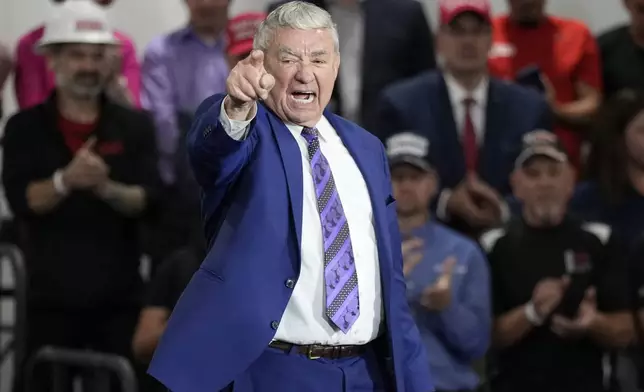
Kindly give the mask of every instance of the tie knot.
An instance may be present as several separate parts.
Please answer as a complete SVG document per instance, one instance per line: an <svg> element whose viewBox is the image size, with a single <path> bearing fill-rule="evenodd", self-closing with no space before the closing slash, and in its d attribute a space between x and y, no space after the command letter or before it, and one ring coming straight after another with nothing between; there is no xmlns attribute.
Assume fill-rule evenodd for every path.
<svg viewBox="0 0 644 392"><path fill-rule="evenodd" d="M468 98L463 99L463 103L466 108L469 108L475 105L476 104L476 100L475 99L471 97L466 97Z"/></svg>
<svg viewBox="0 0 644 392"><path fill-rule="evenodd" d="M304 127L302 131L302 134L305 139L310 143L318 137L318 130L315 128Z"/></svg>

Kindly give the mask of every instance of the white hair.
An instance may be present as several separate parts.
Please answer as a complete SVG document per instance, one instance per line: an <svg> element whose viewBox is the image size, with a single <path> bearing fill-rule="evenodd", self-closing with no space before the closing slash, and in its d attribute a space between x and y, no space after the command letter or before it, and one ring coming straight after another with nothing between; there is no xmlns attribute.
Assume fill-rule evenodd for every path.
<svg viewBox="0 0 644 392"><path fill-rule="evenodd" d="M333 22L330 14L322 8L305 1L290 1L273 10L260 25L254 38L253 45L254 49L266 52L275 33L279 28L306 30L326 29L331 32L336 53L339 53L339 38L336 26Z"/></svg>

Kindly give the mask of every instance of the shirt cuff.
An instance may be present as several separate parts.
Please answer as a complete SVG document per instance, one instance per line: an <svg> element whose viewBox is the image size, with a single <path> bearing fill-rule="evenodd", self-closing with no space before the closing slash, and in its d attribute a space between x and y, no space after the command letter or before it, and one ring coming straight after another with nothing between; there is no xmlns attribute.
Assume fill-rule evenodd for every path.
<svg viewBox="0 0 644 392"><path fill-rule="evenodd" d="M251 111L252 115L251 115L249 120L240 121L238 120L233 120L229 118L225 110L225 103L228 98L227 95L222 101L220 112L219 121L223 127L225 131L231 138L235 140L240 141L246 138L249 129L249 125L256 115L257 111L257 104L255 103Z"/></svg>
<svg viewBox="0 0 644 392"><path fill-rule="evenodd" d="M445 189L440 193L437 204L436 213L437 217L444 222L448 220L449 216L447 210L447 206L452 193L451 189Z"/></svg>

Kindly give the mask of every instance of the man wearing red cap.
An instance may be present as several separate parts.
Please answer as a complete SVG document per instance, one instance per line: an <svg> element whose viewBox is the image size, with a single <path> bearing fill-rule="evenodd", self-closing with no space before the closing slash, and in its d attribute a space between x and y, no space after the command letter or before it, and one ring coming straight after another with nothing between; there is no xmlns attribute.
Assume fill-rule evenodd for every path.
<svg viewBox="0 0 644 392"><path fill-rule="evenodd" d="M243 13L230 20L227 26L226 31L228 42L226 50L227 60L231 69L241 60L247 57L253 49L253 40L260 24L266 17L266 13Z"/></svg>
<svg viewBox="0 0 644 392"><path fill-rule="evenodd" d="M546 15L545 10L546 0L508 0L510 14L494 18L493 45L490 55L490 68L492 75L509 80L521 80L527 69L535 67L541 78L545 96L554 114L556 123L555 131L566 147L573 165L579 167L581 163L581 145L584 140L589 119L599 106L602 100L601 90L602 86L599 52L596 42L587 26L581 21Z"/></svg>
<svg viewBox="0 0 644 392"><path fill-rule="evenodd" d="M444 61L442 72L430 72L386 89L379 113L378 134L384 141L389 134L407 130L414 130L432 140L431 152L437 161L437 170L442 181L442 189L436 206L437 216L459 230L475 235L483 228L496 225L508 214L501 197L510 190L508 180L512 165L520 149L522 136L535 129L550 129L549 111L545 101L534 91L488 77L487 55L491 45L491 8L488 0L440 0L440 27L438 33L438 50Z"/></svg>

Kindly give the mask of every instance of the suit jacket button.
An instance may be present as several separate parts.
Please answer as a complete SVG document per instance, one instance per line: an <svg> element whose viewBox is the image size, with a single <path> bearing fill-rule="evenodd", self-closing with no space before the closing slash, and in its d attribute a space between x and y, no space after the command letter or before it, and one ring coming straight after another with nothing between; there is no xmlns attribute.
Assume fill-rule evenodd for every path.
<svg viewBox="0 0 644 392"><path fill-rule="evenodd" d="M272 321L271 324L271 328L275 330L277 330L279 325L279 322L277 321Z"/></svg>
<svg viewBox="0 0 644 392"><path fill-rule="evenodd" d="M290 289L293 289L295 285L295 280L291 279L287 279L285 282L285 286Z"/></svg>

